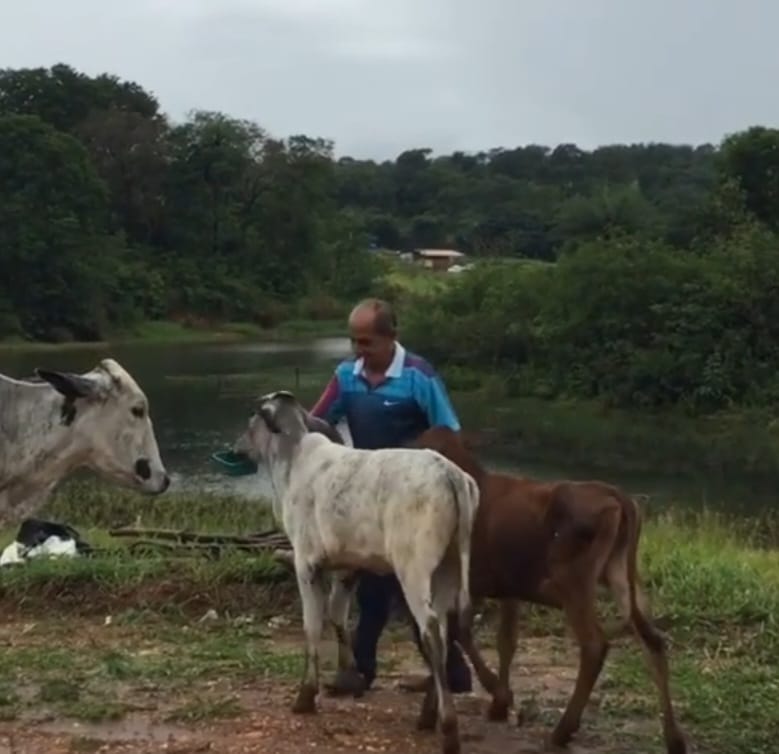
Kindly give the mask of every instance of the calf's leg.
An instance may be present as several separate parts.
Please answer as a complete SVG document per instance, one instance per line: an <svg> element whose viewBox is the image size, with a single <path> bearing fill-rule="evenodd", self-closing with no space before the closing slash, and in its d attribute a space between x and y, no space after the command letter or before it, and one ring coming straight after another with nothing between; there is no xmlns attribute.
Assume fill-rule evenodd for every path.
<svg viewBox="0 0 779 754"><path fill-rule="evenodd" d="M518 602L511 600L504 600L500 602L499 623L497 634L497 644L499 659L499 674L497 675L488 667L476 645L470 629L459 631L458 640L473 665L482 686L493 698L488 711L488 719L495 721L505 721L508 716L508 710L513 702L513 695L510 686L510 669L516 650L518 635Z"/></svg>
<svg viewBox="0 0 779 754"><path fill-rule="evenodd" d="M639 610L635 609L631 619L635 631L642 643L642 647L646 659L659 693L663 720L664 737L668 754L686 754L687 749L684 736L676 721L670 695L669 672L664 638L651 623Z"/></svg>
<svg viewBox="0 0 779 754"><path fill-rule="evenodd" d="M296 575L302 604L304 628L306 640L304 671L296 699L291 710L297 714L310 714L316 712L316 699L319 689L319 657L324 618L325 592L321 571L308 565L296 562Z"/></svg>
<svg viewBox="0 0 779 754"><path fill-rule="evenodd" d="M687 748L684 735L676 720L671 699L667 656L664 638L654 625L648 613L647 601L638 584L634 583L631 593L627 564L627 554L623 552L614 557L607 566L607 580L621 614L631 625L642 647L649 669L659 693L663 722L664 737L668 754L686 754Z"/></svg>
<svg viewBox="0 0 779 754"><path fill-rule="evenodd" d="M487 665L476 644L473 635L472 626L465 627L457 625L457 641L463 649L465 654L471 662L481 685L490 695L494 695L498 685L498 677Z"/></svg>
<svg viewBox="0 0 779 754"><path fill-rule="evenodd" d="M355 575L351 572L339 572L334 575L329 603L329 615L335 631L337 643L337 672L333 682L325 685L326 691L332 696L351 695L358 698L363 695L365 688L365 680L357 668L353 651L349 641L346 627L347 625L351 596L356 579Z"/></svg>
<svg viewBox="0 0 779 754"><path fill-rule="evenodd" d="M451 693L456 694L469 693L472 689L472 682L470 670L463 655L466 650L461 637L465 635L460 629L456 612L450 612L447 617L447 649L446 672L448 685ZM427 691L430 685L431 678L427 677L420 682L404 683L403 688L408 691ZM429 660L425 655L425 651L417 623L412 616L412 630L417 647L429 666ZM466 632L470 637L470 626Z"/></svg>
<svg viewBox="0 0 779 754"><path fill-rule="evenodd" d="M497 637L497 645L499 660L499 668L497 685L492 693L492 701L488 711L489 719L495 721L505 721L508 716L508 711L513 702L513 695L510 684L510 672L512 663L516 650L518 635L518 602L511 600L503 600L500 606L500 620Z"/></svg>
<svg viewBox="0 0 779 754"><path fill-rule="evenodd" d="M424 699L418 725L421 730L435 728L436 716L440 717L443 749L443 754L460 754L460 743L456 711L446 678L447 633L446 626L446 610L434 609L431 591L432 573L425 576L410 575L400 578L407 604L419 627L425 655L429 662L432 675L432 680ZM437 697L437 709L434 703L433 692Z"/></svg>
<svg viewBox="0 0 779 754"><path fill-rule="evenodd" d="M580 661L574 691L562 716L551 734L551 743L555 746L565 746L580 727L582 714L600 673L608 651L608 642L597 618L595 599L595 584L590 584L591 588L583 588L569 593L563 607L580 649Z"/></svg>

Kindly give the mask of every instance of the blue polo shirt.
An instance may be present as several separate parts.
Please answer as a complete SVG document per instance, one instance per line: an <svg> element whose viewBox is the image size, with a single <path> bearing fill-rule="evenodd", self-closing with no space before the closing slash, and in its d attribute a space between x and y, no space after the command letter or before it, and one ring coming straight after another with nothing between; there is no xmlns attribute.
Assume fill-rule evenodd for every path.
<svg viewBox="0 0 779 754"><path fill-rule="evenodd" d="M441 379L425 359L406 351L400 343L396 343L393 360L385 374L385 381L373 388L364 377L362 359L352 359L341 362L311 413L334 425L344 418L347 422L354 447L368 449L404 446L432 426L445 426L459 432L460 425Z"/></svg>

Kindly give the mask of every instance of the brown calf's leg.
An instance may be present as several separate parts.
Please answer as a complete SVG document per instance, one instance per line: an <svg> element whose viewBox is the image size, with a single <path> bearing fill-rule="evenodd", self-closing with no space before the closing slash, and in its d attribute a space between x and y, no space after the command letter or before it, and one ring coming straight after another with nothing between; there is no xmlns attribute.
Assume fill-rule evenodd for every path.
<svg viewBox="0 0 779 754"><path fill-rule="evenodd" d="M595 608L595 587L583 589L577 592L571 591L564 604L564 611L580 647L580 661L574 691L563 714L551 734L550 741L553 746L565 746L580 727L581 717L601 670L608 651L608 645L602 628L599 623Z"/></svg>
<svg viewBox="0 0 779 754"><path fill-rule="evenodd" d="M490 695L494 695L498 685L498 677L487 665L477 647L473 635L472 622L465 625L457 625L456 639L471 662L481 685Z"/></svg>
<svg viewBox="0 0 779 754"><path fill-rule="evenodd" d="M671 700L668 663L664 638L636 606L632 614L631 619L637 635L641 641L643 651L659 693L663 720L664 737L668 754L686 754L687 748L684 735L676 721Z"/></svg>
<svg viewBox="0 0 779 754"><path fill-rule="evenodd" d="M500 622L497 637L497 646L499 658L499 667L498 680L488 712L489 719L495 721L505 721L508 717L508 711L514 702L510 684L510 674L511 666L516 650L518 635L518 602L511 600L506 600L501 603L500 610Z"/></svg>
<svg viewBox="0 0 779 754"><path fill-rule="evenodd" d="M664 737L668 754L686 754L687 748L684 735L676 721L671 700L667 656L664 638L654 625L649 615L648 602L635 577L632 599L627 564L627 553L620 553L609 562L607 569L607 579L616 603L623 618L629 622L642 645L642 650L659 693L663 724Z"/></svg>

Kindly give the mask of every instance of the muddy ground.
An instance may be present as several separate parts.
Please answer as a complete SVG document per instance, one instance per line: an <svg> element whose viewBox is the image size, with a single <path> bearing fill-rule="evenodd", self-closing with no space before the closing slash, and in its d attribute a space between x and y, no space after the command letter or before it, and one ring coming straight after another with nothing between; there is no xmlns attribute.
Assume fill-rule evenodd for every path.
<svg viewBox="0 0 779 754"><path fill-rule="evenodd" d="M157 628L139 624L112 627L93 620L0 623L0 650L15 668L12 692L14 704L0 722L0 754L66 754L90 752L194 754L200 752L291 754L301 752L439 752L439 735L414 730L421 696L400 689L399 681L423 669L403 626L396 626L381 642L382 673L374 689L360 700L320 697L319 715L308 717L293 716L289 710L298 674L284 661L252 678L230 652L215 650L214 637L230 638L230 626L191 627L179 646L174 635L157 641ZM562 710L575 678L576 655L567 638L523 639L514 668L513 686L530 721L518 728L513 714L509 723L490 723L485 719L486 697L482 690L456 697L464 754L519 754L544 751L544 735ZM627 701L617 689L609 689L608 666L587 710L583 727L568 751L572 754L662 752L657 714L624 715L609 712ZM303 642L297 626L263 624L262 650L296 662ZM108 676L97 665L119 652L140 663L144 656L173 653L169 673L147 670L140 664ZM67 684L72 675L75 684L91 685L93 707L102 697L112 700L110 708L67 707L67 696L81 693ZM200 662L202 667L189 682L177 683L173 677ZM335 648L329 640L324 651L331 656ZM488 661L495 663L494 651L487 650Z"/></svg>

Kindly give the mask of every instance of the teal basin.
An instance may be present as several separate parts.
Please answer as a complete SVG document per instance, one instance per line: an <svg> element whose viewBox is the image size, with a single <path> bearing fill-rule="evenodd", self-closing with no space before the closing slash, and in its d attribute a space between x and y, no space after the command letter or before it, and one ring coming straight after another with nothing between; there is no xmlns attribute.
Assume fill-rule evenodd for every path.
<svg viewBox="0 0 779 754"><path fill-rule="evenodd" d="M222 471L230 476L243 476L256 473L258 469L258 465L247 456L243 454L236 453L230 450L214 452L210 457Z"/></svg>

